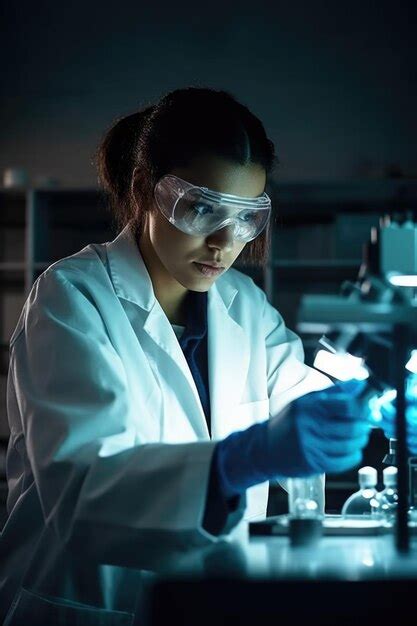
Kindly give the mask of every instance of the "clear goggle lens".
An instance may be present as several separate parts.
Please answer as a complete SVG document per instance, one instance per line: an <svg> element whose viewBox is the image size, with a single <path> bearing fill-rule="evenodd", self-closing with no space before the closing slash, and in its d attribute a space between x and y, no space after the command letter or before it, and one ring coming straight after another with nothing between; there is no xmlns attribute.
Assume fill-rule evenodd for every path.
<svg viewBox="0 0 417 626"><path fill-rule="evenodd" d="M187 234L195 236L205 236L226 227L233 227L233 235L235 239L246 242L253 240L260 234L267 224L270 215L271 205L269 197L265 194L256 198L248 198L215 192L206 188L194 186L174 176L168 175L160 179L155 188L155 198L159 208L168 220L176 227Z"/></svg>

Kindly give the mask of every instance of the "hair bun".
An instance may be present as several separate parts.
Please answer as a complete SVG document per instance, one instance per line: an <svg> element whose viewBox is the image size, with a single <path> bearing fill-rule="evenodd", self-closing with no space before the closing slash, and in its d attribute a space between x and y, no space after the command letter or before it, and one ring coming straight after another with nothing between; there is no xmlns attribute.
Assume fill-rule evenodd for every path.
<svg viewBox="0 0 417 626"><path fill-rule="evenodd" d="M155 107L151 106L126 116L118 119L106 134L96 153L96 164L98 172L98 183L106 192L119 199L124 196L130 182L135 160L135 150L140 135L147 119Z"/></svg>

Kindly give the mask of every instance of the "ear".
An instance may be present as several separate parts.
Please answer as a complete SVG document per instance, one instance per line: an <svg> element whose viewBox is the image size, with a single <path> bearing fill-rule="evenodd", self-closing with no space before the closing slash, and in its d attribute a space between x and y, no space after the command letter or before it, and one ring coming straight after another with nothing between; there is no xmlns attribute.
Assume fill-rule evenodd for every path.
<svg viewBox="0 0 417 626"><path fill-rule="evenodd" d="M153 208L153 193L149 199L148 194L150 193L149 186L149 182L147 179L147 174L142 167L135 166L132 172L130 184L130 196L135 208L135 221L138 226L139 232L143 232L144 227L145 228L149 218L149 214Z"/></svg>
<svg viewBox="0 0 417 626"><path fill-rule="evenodd" d="M148 204L151 200L153 196L153 190L149 189L149 173L143 169L145 168L139 166L135 166L132 172L130 183L130 192L132 197L137 205L142 204Z"/></svg>

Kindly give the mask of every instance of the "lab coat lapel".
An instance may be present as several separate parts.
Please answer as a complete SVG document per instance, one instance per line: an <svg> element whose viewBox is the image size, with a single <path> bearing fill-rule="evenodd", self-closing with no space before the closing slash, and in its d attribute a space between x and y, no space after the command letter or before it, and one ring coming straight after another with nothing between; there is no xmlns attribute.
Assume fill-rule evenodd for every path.
<svg viewBox="0 0 417 626"><path fill-rule="evenodd" d="M212 434L212 438L221 438L230 432L229 423L233 416L234 408L240 403L246 381L249 364L249 346L248 339L242 328L232 317L229 313L229 309L238 292L227 283L226 275L223 280L212 286L208 295L208 355Z"/></svg>
<svg viewBox="0 0 417 626"><path fill-rule="evenodd" d="M184 388L189 391L180 399L184 410L184 419L188 420L199 439L209 439L209 434L206 420L196 385L188 364L174 331L165 314L157 301L155 303L148 316L144 325L143 329L148 335L159 347L172 362L172 366L177 371L172 378L174 382L178 375L183 376L188 384Z"/></svg>

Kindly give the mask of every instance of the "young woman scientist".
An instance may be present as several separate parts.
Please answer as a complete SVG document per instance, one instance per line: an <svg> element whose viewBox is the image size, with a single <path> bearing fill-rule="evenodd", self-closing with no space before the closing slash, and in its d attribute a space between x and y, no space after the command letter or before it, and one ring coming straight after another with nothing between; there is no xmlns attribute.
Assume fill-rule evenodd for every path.
<svg viewBox="0 0 417 626"><path fill-rule="evenodd" d="M72 624L94 616L98 624L130 623L137 604L140 574L149 553L207 544L232 531L241 519L265 516L269 479L346 470L359 462L369 431L360 413L358 383L329 387L329 380L304 364L300 339L285 327L282 318L250 278L231 268L236 258L264 262L271 202L263 190L274 160L274 148L258 118L225 92L191 88L171 92L153 106L118 121L107 134L98 152L98 172L122 232L111 243L93 244L51 266L36 280L11 341L8 407L11 435L7 463L9 487L9 515L0 544L2 616L9 609L8 624L29 614L46 624L51 615Z"/></svg>

